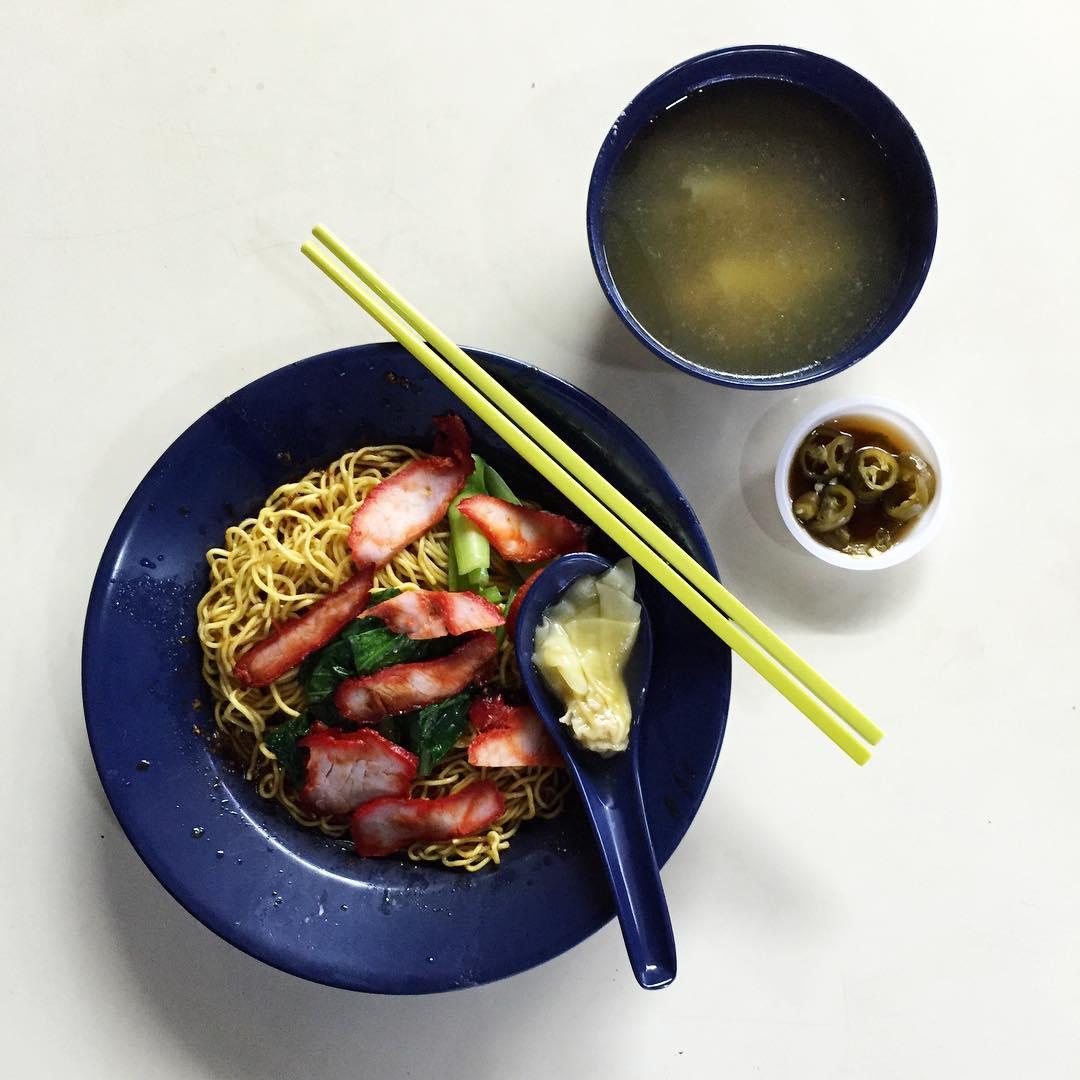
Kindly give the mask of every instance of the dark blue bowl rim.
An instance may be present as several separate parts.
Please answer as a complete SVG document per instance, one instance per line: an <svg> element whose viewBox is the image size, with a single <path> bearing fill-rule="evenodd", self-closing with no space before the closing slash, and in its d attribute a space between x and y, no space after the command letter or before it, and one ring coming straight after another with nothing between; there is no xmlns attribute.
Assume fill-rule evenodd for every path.
<svg viewBox="0 0 1080 1080"><path fill-rule="evenodd" d="M794 46L756 44L727 47L703 52L678 63L658 75L635 94L606 133L591 173L586 202L586 227L591 260L602 291L618 317L646 348L670 365L704 381L740 389L769 390L808 385L844 371L877 349L903 322L923 288L935 251L938 219L936 187L926 154L912 126L892 99L861 73L830 57ZM908 138L923 168L929 204L929 236L926 253L918 273L918 283L894 310L890 326L882 334L880 321L872 324L855 344L842 351L839 362L818 365L809 369L761 379L744 377L703 366L670 350L641 325L623 301L610 272L604 252L602 234L604 196L612 172L621 154L610 148L621 119L655 86L707 60L757 53L819 61L856 79L891 109ZM707 77L693 82L694 88L734 79L762 78L777 81L791 81L780 75L738 75ZM647 118L632 131L631 138L648 122ZM830 99L816 87L806 87Z"/></svg>
<svg viewBox="0 0 1080 1080"><path fill-rule="evenodd" d="M269 947L242 923L234 926L233 912L221 912L167 861L155 858L146 844L153 824L129 818L118 807L117 794L121 782L109 768L110 762L103 756L98 731L108 718L99 716L90 685L90 665L107 616L105 600L110 588L110 568L117 563L131 527L142 512L146 491L151 488L155 475L178 447L225 402L256 387L265 386L287 375L399 346L392 342L376 342L332 350L285 365L240 387L185 428L158 457L125 504L107 542L93 580L85 616L81 661L81 676L85 723L93 760L105 795L124 833L146 867L178 903L208 929L243 952L289 974L342 989L394 995L441 992L494 982L528 970L571 950L611 921L613 914L596 922L574 942L552 951L535 942L524 958L469 984L447 980L418 987L375 983L359 972L345 979ZM678 513L704 567L718 577L715 560L697 515L658 457L626 423L582 389L537 367L491 351L465 346L466 351L494 371L521 372L575 399L582 410L632 448L633 458L649 473L662 477L677 495ZM703 766L700 786L687 804L685 817L674 830L672 849L660 861L662 866L682 841L699 810L714 773L724 739L731 692L730 651L725 648L717 672L721 686L716 699L718 730L716 742ZM401 348L400 359L411 363L412 358Z"/></svg>

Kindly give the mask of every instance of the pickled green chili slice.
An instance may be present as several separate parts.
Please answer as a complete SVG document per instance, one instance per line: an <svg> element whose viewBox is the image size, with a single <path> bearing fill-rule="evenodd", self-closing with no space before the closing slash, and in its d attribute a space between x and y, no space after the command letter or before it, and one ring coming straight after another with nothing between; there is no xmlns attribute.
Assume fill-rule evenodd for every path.
<svg viewBox="0 0 1080 1080"><path fill-rule="evenodd" d="M837 477L844 473L851 454L854 449L854 439L848 434L839 434L825 446L825 458L830 476Z"/></svg>
<svg viewBox="0 0 1080 1080"><path fill-rule="evenodd" d="M830 547L849 554L852 544L850 530L845 526L841 526L836 529L822 534L818 538L821 542Z"/></svg>
<svg viewBox="0 0 1080 1080"><path fill-rule="evenodd" d="M851 458L848 471L856 487L856 492L879 495L891 489L900 478L901 468L898 458L879 446L864 446L855 451Z"/></svg>
<svg viewBox="0 0 1080 1080"><path fill-rule="evenodd" d="M803 475L812 481L825 481L832 475L830 462L829 449L840 439L844 438L843 434L831 428L817 428L809 434L800 447L797 456L797 460Z"/></svg>
<svg viewBox="0 0 1080 1080"><path fill-rule="evenodd" d="M894 520L902 523L910 521L922 514L926 508L926 503L920 499L917 492L907 493L905 489L896 489L895 493L884 499L882 505L885 513Z"/></svg>
<svg viewBox="0 0 1080 1080"><path fill-rule="evenodd" d="M882 508L888 517L902 523L910 521L924 512L933 496L935 487L935 478L932 468L920 456L910 453L903 453L899 459L899 482L885 497L882 502Z"/></svg>
<svg viewBox="0 0 1080 1080"><path fill-rule="evenodd" d="M880 551L884 552L892 546L896 538L892 530L887 527L883 526L876 531L873 547Z"/></svg>
<svg viewBox="0 0 1080 1080"><path fill-rule="evenodd" d="M802 494L794 501L792 509L796 519L805 524L810 521L818 514L820 499L816 491L810 491Z"/></svg>
<svg viewBox="0 0 1080 1080"><path fill-rule="evenodd" d="M918 455L911 452L903 452L898 459L900 469L900 480L907 482L911 482L917 485L921 482L928 502L933 496L936 483L936 478L932 468L925 460Z"/></svg>
<svg viewBox="0 0 1080 1080"><path fill-rule="evenodd" d="M848 524L853 517L856 501L853 492L844 485L832 483L826 486L819 494L819 509L814 518L806 526L815 533L826 533Z"/></svg>
<svg viewBox="0 0 1080 1080"><path fill-rule="evenodd" d="M824 446L819 443L808 441L800 447L798 458L800 468L805 476L811 480L825 480L828 476L828 465Z"/></svg>

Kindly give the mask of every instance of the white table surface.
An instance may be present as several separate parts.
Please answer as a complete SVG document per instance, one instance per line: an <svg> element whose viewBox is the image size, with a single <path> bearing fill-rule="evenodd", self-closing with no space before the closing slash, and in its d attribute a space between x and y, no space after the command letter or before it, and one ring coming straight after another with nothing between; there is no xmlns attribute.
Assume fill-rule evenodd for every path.
<svg viewBox="0 0 1080 1080"><path fill-rule="evenodd" d="M1080 1076L1080 754L1079 713L1076 274L1078 166L1073 6L922 3L652 4L424 4L205 2L171 5L89 0L51 5L5 0L0 16L1 437L6 491L3 647L7 686L1 912L3 1074L14 1077L546 1077L1051 1078ZM632 983L615 925L548 965L491 988L397 1000L330 990L270 969L220 941L167 896L128 845L104 799L86 745L79 689L80 628L92 575L114 519L150 463L187 424L231 390L295 358L384 336L298 256L298 243L316 220L328 221L461 340L523 358L577 382L628 420L665 461L703 519L726 582L880 719L889 735L870 767L859 771L750 671L736 664L728 740L702 811L665 873L681 963L673 988L647 995ZM673 62L711 47L764 40L797 44L838 57L870 77L898 102L923 140L938 182L942 227L926 290L896 335L851 373L800 392L742 393L707 386L654 361L615 321L594 281L582 225L587 177L605 128L636 89ZM866 390L909 402L948 443L955 499L943 534L913 563L879 575L845 575L815 564L780 533L768 481L773 456L788 426L826 396Z"/></svg>

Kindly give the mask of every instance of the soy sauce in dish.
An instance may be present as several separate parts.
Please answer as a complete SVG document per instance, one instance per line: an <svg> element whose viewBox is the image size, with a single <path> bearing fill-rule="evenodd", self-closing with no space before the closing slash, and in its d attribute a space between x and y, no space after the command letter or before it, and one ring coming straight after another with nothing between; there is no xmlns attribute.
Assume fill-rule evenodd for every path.
<svg viewBox="0 0 1080 1080"><path fill-rule="evenodd" d="M796 520L821 543L854 556L874 557L889 549L925 511L934 497L937 479L932 467L902 433L876 419L849 416L830 420L811 431L796 450L789 475L789 491Z"/></svg>

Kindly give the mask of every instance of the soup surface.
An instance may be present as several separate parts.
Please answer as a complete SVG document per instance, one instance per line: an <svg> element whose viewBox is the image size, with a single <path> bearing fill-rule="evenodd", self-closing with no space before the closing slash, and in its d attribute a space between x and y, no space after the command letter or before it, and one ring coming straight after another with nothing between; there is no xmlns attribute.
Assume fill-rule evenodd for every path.
<svg viewBox="0 0 1080 1080"><path fill-rule="evenodd" d="M712 85L670 107L630 144L613 174L605 206L603 244L612 276L625 304L646 330L672 351L697 364L744 376L769 376L800 371L827 360L871 325L889 303L906 260L903 230L887 160L867 131L842 109L802 88L774 80L737 80Z"/></svg>

